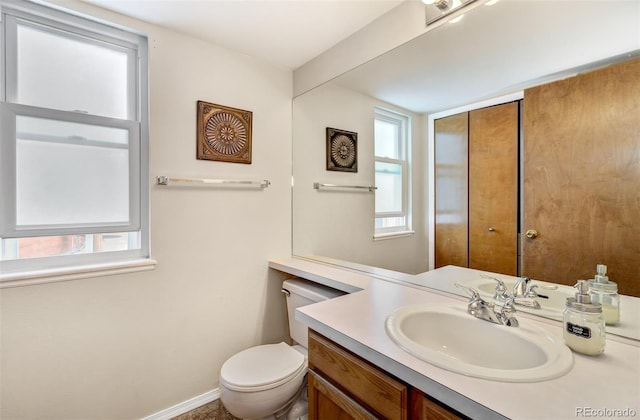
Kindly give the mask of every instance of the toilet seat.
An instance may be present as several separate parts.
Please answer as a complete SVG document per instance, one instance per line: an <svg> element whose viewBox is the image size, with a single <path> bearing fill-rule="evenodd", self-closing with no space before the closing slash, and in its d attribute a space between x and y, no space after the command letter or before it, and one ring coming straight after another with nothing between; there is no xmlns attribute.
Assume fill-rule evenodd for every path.
<svg viewBox="0 0 640 420"><path fill-rule="evenodd" d="M254 392L268 390L279 386L299 376L302 371L306 371L307 365L305 356L284 342L276 344L270 344L253 347L240 352L228 359L222 366L220 381L227 389L242 392Z"/></svg>

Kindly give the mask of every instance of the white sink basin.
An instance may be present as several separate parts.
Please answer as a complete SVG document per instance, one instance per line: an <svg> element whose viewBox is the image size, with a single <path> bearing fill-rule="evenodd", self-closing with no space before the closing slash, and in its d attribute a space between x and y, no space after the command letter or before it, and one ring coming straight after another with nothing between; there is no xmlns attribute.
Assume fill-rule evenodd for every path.
<svg viewBox="0 0 640 420"><path fill-rule="evenodd" d="M547 380L561 376L568 372L573 366L573 356L570 349L559 339L541 330L521 321L519 327L509 327L478 319L466 312L466 306L455 306L436 304L422 304L400 307L386 319L386 331L390 338L405 351L418 358L439 367L462 374L478 378L510 382L535 382Z"/></svg>

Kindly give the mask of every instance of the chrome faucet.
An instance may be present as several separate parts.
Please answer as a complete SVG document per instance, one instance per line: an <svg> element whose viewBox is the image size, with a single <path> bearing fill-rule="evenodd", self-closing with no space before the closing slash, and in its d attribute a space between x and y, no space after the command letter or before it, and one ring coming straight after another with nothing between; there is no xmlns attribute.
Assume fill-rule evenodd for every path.
<svg viewBox="0 0 640 420"><path fill-rule="evenodd" d="M512 295L503 300L497 300L493 304L482 299L478 291L474 288L468 287L456 282L455 286L464 290L469 294L470 298L468 305L467 312L477 318L498 324L508 326L517 327L519 324L515 316L514 297Z"/></svg>
<svg viewBox="0 0 640 420"><path fill-rule="evenodd" d="M481 277L492 280L497 282L495 293L493 297L496 302L504 302L509 299L512 299L514 304L524 306L535 309L540 309L540 304L535 299L539 295L533 290L539 286L535 285L532 285L530 279L527 277L520 278L514 287L512 292L508 294L506 286L502 280L481 273Z"/></svg>
<svg viewBox="0 0 640 420"><path fill-rule="evenodd" d="M522 297L533 298L538 297L537 291L533 290L539 286L531 284L530 278L526 277L521 277L516 283L514 287L513 292L514 296L518 297Z"/></svg>
<svg viewBox="0 0 640 420"><path fill-rule="evenodd" d="M541 294L535 289L557 290L558 286L557 285L539 284L532 284L531 280L527 277L521 277L518 281L514 287L514 296L518 297L533 298L538 298L549 299L548 295Z"/></svg>

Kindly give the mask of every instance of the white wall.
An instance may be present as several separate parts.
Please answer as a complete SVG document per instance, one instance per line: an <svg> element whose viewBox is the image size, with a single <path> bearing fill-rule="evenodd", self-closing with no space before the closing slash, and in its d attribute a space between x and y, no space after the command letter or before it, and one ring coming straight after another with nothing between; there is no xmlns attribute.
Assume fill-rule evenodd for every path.
<svg viewBox="0 0 640 420"><path fill-rule="evenodd" d="M426 146L424 140L424 117L396 108L333 83L328 83L295 99L293 111L294 120L293 137L294 165L293 224L294 228L293 251L296 255L317 255L404 272L417 273L427 271L428 261L426 223ZM374 194L366 191L346 190L316 190L312 188L313 182L347 185L374 185L374 113L377 104L412 116L413 224L415 234L405 237L374 241ZM326 171L326 126L358 133L358 173Z"/></svg>
<svg viewBox="0 0 640 420"><path fill-rule="evenodd" d="M280 293L281 277L268 269L268 259L289 255L291 242L291 72L164 29L110 13L85 4L66 2L62 4L148 33L150 42L151 179L158 175L243 178L268 178L273 184L265 190L226 190L151 186L152 256L159 262L155 271L1 290L1 418L6 419L127 419L144 417L217 387L220 366L230 355L248 346L282 340L286 335L284 302ZM203 100L253 111L253 164L247 165L195 160L196 100Z"/></svg>

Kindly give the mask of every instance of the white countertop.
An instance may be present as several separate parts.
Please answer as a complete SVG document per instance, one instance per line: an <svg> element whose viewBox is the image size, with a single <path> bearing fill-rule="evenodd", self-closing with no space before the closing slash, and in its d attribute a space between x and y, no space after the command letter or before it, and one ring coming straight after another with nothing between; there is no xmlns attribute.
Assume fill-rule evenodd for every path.
<svg viewBox="0 0 640 420"><path fill-rule="evenodd" d="M401 306L419 303L447 303L464 306L467 299L388 279L383 280L361 272L298 258L271 260L269 266L275 269L342 290L351 294L300 308L296 311L296 318L306 323L315 330L402 380L472 418L563 419L586 417L595 417L593 410L626 410L640 417L640 342L628 339L608 338L604 355L592 357L574 353L574 367L569 373L556 379L534 383L510 383L472 378L445 370L417 359L401 349L388 338L384 327L387 316ZM432 282L453 281L468 273L467 269L449 266L421 274L421 280L426 287ZM559 322L519 313L517 317L521 325L535 325L562 340L562 326Z"/></svg>

